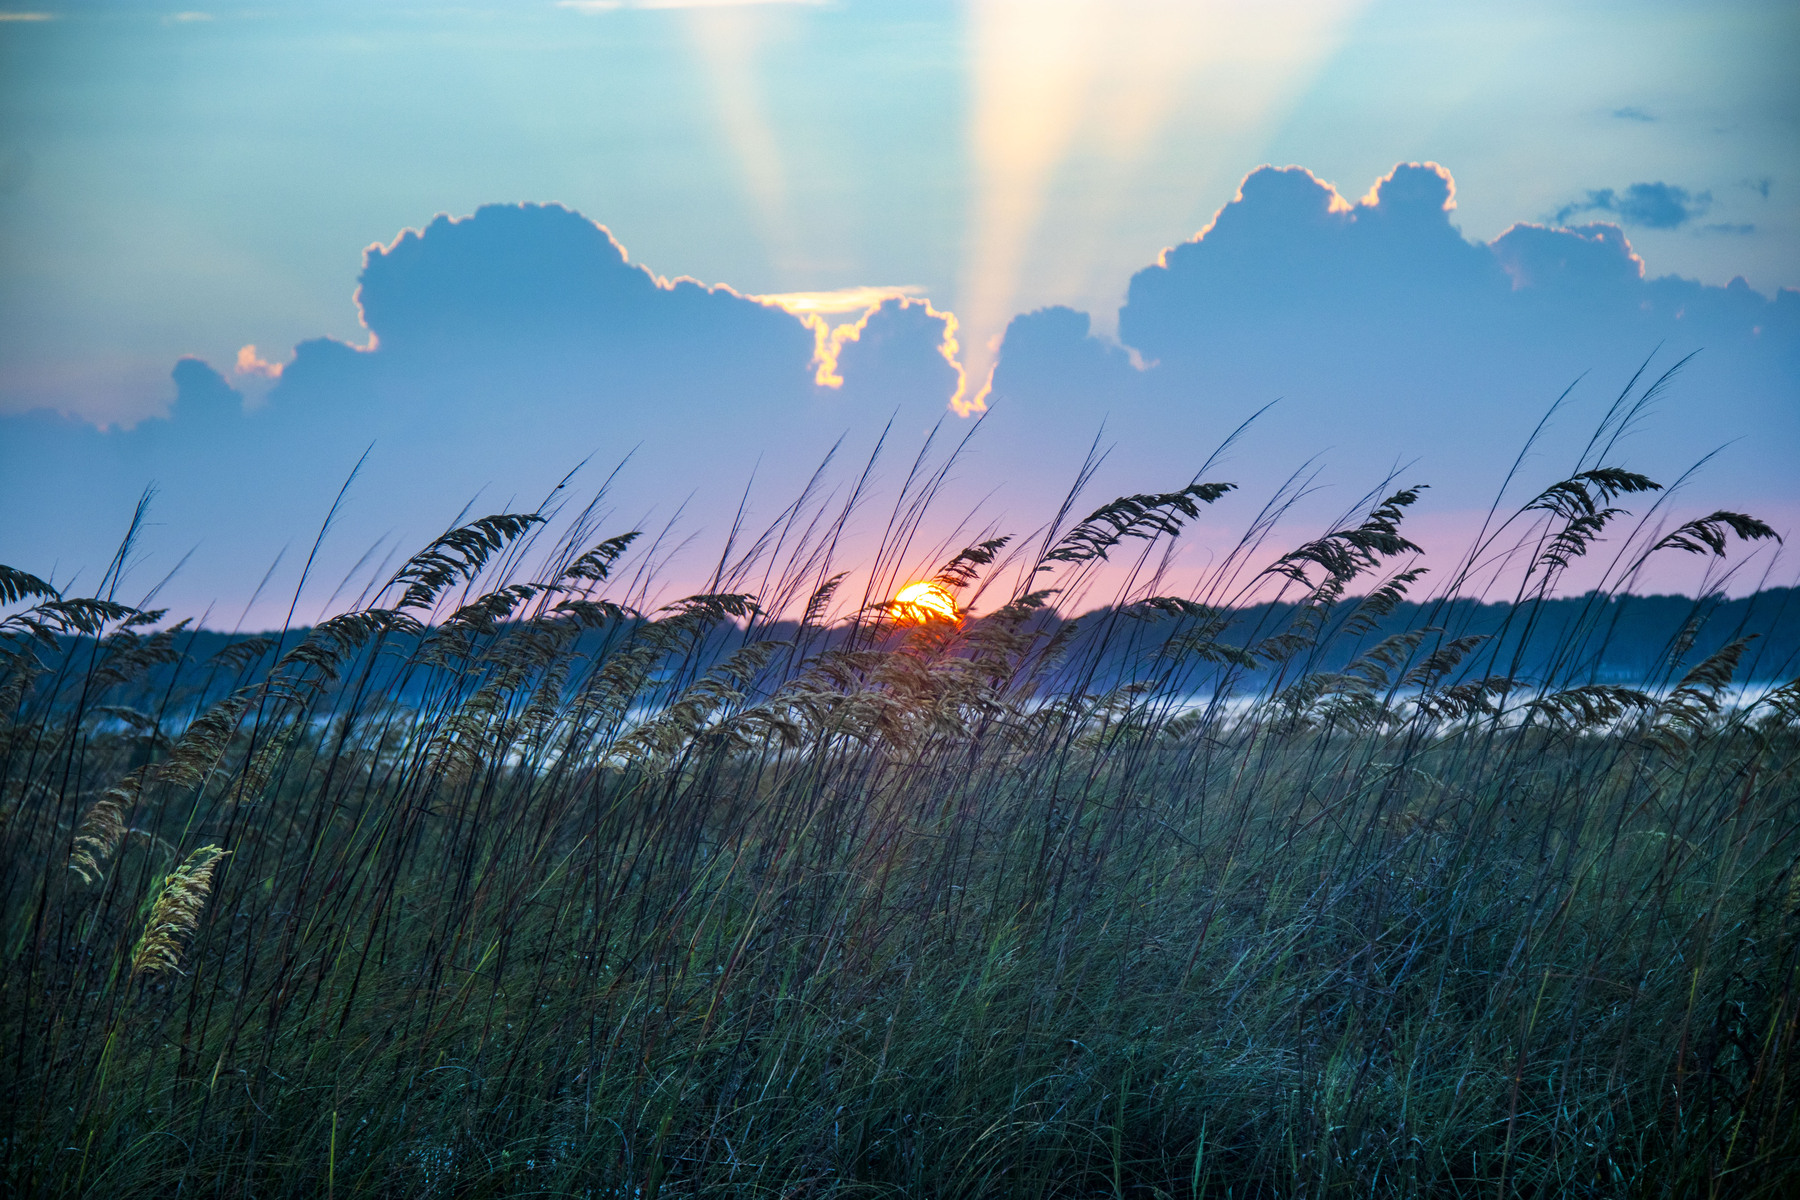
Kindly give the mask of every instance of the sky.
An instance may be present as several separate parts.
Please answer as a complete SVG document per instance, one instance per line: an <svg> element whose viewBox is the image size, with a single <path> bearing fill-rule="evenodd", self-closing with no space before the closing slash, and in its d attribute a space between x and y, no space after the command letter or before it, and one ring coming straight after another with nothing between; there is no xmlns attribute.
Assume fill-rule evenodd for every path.
<svg viewBox="0 0 1800 1200"><path fill-rule="evenodd" d="M182 563L158 602L267 619L281 604L245 605L276 554L311 537L352 466L369 451L324 557L423 542L462 511L536 498L585 461L620 523L674 522L672 574L699 574L749 486L752 516L779 513L835 445L844 471L880 439L897 478L933 428L939 450L974 432L947 488L942 538L989 525L1024 534L1053 511L1095 439L1108 452L1086 498L1182 485L1241 421L1270 404L1222 464L1244 499L1194 532L1196 565L1292 478L1308 481L1294 520L1330 521L1396 470L1434 483L1420 525L1451 546L1484 509L1540 416L1576 383L1524 473L1549 483L1641 363L1656 372L1697 351L1621 447L1635 466L1670 479L1717 451L1657 520L1703 506L1744 508L1800 533L1800 83L1800 13L1783 3L1418 3L1375 0L714 3L302 4L283 5L9 4L0 13L0 562L67 580L97 579L144 487L157 489L133 578L148 587ZM1704 584L1690 562L1648 581L1689 590ZM1790 580L1762 560L1729 586Z"/></svg>

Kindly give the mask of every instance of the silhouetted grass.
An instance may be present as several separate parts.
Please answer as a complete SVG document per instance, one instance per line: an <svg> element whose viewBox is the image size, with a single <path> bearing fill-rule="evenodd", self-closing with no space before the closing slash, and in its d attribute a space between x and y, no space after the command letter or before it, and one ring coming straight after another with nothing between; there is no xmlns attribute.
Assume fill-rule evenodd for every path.
<svg viewBox="0 0 1800 1200"><path fill-rule="evenodd" d="M450 532L408 563L373 600L304 632L234 645L143 696L141 681L182 654L184 631L108 600L68 599L21 570L0 573L5 619L0 1024L6 1185L29 1195L1655 1196L1791 1194L1800 1155L1800 683L1741 707L1723 702L1745 643L1685 662L1699 629L1680 629L1644 690L1556 674L1524 680L1488 642L1430 620L1374 636L1421 575L1401 525L1411 488L1255 572L1251 535L1194 596L1123 595L1085 642L1045 618L1048 593L1128 548L1152 553L1225 489L1211 484L1127 498L1051 530L1020 557L992 538L950 557L938 577L961 595L1004 594L984 616L900 624L881 606L933 481L904 496L863 598L840 600L830 553L848 513L726 555L712 591L645 614L629 536L594 542L584 517L556 545L524 553L546 514L500 514ZM1509 528L1527 562L1518 620L1650 480L1592 465L1536 497ZM1734 513L1634 543L1712 555L1771 530ZM1287 586L1284 605L1243 608L1268 583ZM1473 548L1446 597L1494 550ZM1150 619L1181 622L1133 650Z"/></svg>

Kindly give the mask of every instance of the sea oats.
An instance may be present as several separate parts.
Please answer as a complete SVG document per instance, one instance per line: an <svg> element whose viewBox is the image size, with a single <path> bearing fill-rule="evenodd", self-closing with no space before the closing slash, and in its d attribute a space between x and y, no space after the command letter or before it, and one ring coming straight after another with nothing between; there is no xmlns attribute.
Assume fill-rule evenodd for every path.
<svg viewBox="0 0 1800 1200"><path fill-rule="evenodd" d="M90 885L102 878L105 864L116 852L127 832L124 815L137 801L147 768L137 768L103 793L84 816L75 836L68 867Z"/></svg>
<svg viewBox="0 0 1800 1200"><path fill-rule="evenodd" d="M131 968L133 974L172 971L179 973L183 949L197 928L199 917L211 892L213 872L218 863L228 852L215 845L207 845L196 850L178 867L165 878L132 955Z"/></svg>

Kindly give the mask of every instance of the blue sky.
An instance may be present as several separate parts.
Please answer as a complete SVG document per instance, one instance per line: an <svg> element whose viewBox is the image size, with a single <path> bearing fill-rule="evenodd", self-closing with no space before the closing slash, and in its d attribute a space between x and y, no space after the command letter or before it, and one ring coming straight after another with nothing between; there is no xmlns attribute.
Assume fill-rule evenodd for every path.
<svg viewBox="0 0 1800 1200"><path fill-rule="evenodd" d="M475 492L521 496L591 452L603 462L637 450L625 510L707 512L709 489L797 480L839 435L866 442L895 413L915 440L944 411L995 401L966 502L995 492L1015 518L1055 491L1105 422L1121 487L1159 486L1243 413L1281 397L1267 442L1239 472L1267 484L1317 453L1348 496L1372 470L1368 428L1391 458L1459 478L1481 475L1463 462L1587 370L1596 406L1650 351L1702 349L1641 451L1674 471L1697 425L1728 449L1694 495L1795 514L1796 332L1780 289L1800 287L1800 23L1791 4L1160 3L1155 0L932 3L211 5L203 12L127 4L10 5L0 16L0 456L8 510L35 505L61 481L87 497L0 534L0 559L30 569L93 570L142 485L162 487L148 576L200 544L175 593L189 604L235 595L326 503L357 447L379 441L362 502L415 537L429 536ZM567 279L574 316L525 277L516 303L465 328L454 372L442 354L382 345L347 373L273 377L312 338L366 348L382 324L353 301L365 249L489 204L555 204L607 228L634 265L727 288L705 302L650 285L601 302ZM1379 243L1455 293L1469 324L1436 339L1395 335L1421 397L1408 399L1378 355L1345 364L1343 347L1410 328L1418 306L1396 292L1372 309L1366 281L1392 272L1332 248L1305 279L1309 295L1341 292L1299 339L1269 333L1298 310L1266 285L1293 244L1272 208L1228 268L1220 240L1157 302L1145 271L1206 228L1260 164L1304 166L1350 210L1399 163L1438 162L1454 180L1453 206L1416 230L1447 229L1430 261L1404 237ZM1516 223L1616 228L1582 244L1635 252L1645 283L1678 276L1701 291L1631 293L1641 319L1593 298L1561 311L1518 272L1528 238L1501 238ZM475 250L427 231L437 301L493 282L508 237L611 278L617 256L548 209L534 209ZM819 387L818 339L895 295L842 350L842 387ZM282 488L204 459L224 446L281 461ZM495 445L482 422L495 408L558 445ZM431 498L406 471L429 446L458 462ZM186 355L218 370L218 388L188 368L181 413L171 369ZM673 431L649 419L658 387L689 420ZM1097 365L1079 396L1058 364L1069 353ZM396 314L418 297L383 253ZM213 520L219 494L236 495L244 530ZM1221 349L1224 316L1266 312ZM1433 364L1454 342L1481 378ZM1003 341L1016 317L1053 311L1018 342ZM1479 507L1474 485L1443 500L1446 515ZM425 304L420 321L456 324L448 302ZM1500 312L1517 315L1513 334L1479 337ZM308 461L265 446L275 427ZM1497 278L1531 294L1514 305L1492 287Z"/></svg>

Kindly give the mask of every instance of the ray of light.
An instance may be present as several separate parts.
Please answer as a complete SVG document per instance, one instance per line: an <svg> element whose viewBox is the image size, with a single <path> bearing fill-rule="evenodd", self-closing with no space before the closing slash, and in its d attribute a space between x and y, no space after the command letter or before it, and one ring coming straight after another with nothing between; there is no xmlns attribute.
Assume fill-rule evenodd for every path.
<svg viewBox="0 0 1800 1200"><path fill-rule="evenodd" d="M1224 170L1248 155L1334 52L1362 0L979 0L972 13L973 107L968 135L975 179L957 307L964 325L970 392L952 403L963 416L984 409L998 340L1009 318L1022 308L1055 301L1091 306L1097 282L1119 272L1108 256L1123 214L1142 205L1142 168L1159 154L1176 113L1199 114L1204 132L1180 149L1189 166L1203 161ZM1061 176L1072 162L1095 166L1069 187ZM1054 253L1034 254L1034 240L1054 233ZM1038 278L1025 278L1028 260L1054 264Z"/></svg>
<svg viewBox="0 0 1800 1200"><path fill-rule="evenodd" d="M796 261L797 238L791 212L787 174L763 84L758 77L757 62L767 27L762 17L740 5L711 5L687 14L687 29L710 85L717 120L735 158L769 258L778 268Z"/></svg>
<svg viewBox="0 0 1800 1200"><path fill-rule="evenodd" d="M950 403L964 417L985 408L986 382L997 347L994 343L1009 316L1022 260L1042 210L1052 169L1062 160L1073 136L1096 60L1089 52L1107 6L1094 0L981 0L973 11L974 104L969 138L976 186L957 305L968 331L968 355L975 395L965 385Z"/></svg>

